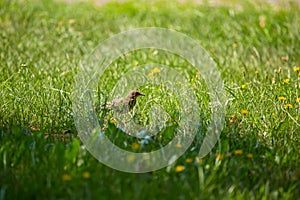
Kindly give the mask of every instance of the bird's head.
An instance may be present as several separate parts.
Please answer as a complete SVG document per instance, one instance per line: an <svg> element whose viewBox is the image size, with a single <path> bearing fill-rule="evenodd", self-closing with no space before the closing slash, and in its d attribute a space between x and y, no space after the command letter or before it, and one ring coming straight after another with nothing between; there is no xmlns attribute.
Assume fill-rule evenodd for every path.
<svg viewBox="0 0 300 200"><path fill-rule="evenodd" d="M130 99L135 99L139 96L144 96L146 95L137 90L132 90L128 93L127 98Z"/></svg>

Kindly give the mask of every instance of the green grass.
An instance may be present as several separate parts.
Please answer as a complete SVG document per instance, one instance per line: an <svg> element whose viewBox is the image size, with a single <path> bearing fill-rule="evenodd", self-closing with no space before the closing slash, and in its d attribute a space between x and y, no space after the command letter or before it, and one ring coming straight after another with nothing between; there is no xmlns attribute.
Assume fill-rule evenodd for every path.
<svg viewBox="0 0 300 200"><path fill-rule="evenodd" d="M300 72L294 72L294 66L300 66L300 9L298 5L291 3L278 7L267 4L240 3L236 6L217 6L159 2L149 3L138 1L121 4L113 3L98 7L85 3L66 4L44 1L12 1L0 0L0 173L0 199L83 199L156 199L160 198L169 199L297 199L300 195L300 103L295 100L300 97ZM172 166L151 173L139 174L130 174L114 170L98 162L81 144L73 121L71 93L80 60L91 52L101 42L114 34L137 27L154 27L164 27L182 32L197 40L209 52L216 62L224 80L228 98L226 121L220 140L210 154L201 160L197 159L198 144L194 142L187 152ZM155 56L145 50L121 58L108 70L104 85L98 84L108 92L112 88L119 76L137 61L141 63L156 62L176 67L176 63L190 71L187 75L190 85L204 85L193 79L193 70L183 61L178 61L178 57L161 53ZM121 136L114 141L121 146L126 139L130 143L138 143L139 141ZM154 86L142 89L147 93L153 92L157 95L164 89ZM198 101L202 100L203 94L204 87L196 90ZM113 124L109 124L109 129L113 135L118 131ZM182 172L176 172L176 165L186 167ZM209 113L204 113L203 131L206 123ZM141 99L139 107L145 105L145 101ZM168 97L162 104L168 106ZM285 97L285 101L280 101L277 97ZM164 140L171 139L169 132ZM285 108L286 104L291 104L292 108ZM120 70L116 75L114 67ZM242 110L247 110L247 114L242 114ZM176 99L170 103L176 105ZM142 115L136 119L144 119ZM153 144L153 148L157 148L157 144ZM130 145L124 148L130 149Z"/></svg>

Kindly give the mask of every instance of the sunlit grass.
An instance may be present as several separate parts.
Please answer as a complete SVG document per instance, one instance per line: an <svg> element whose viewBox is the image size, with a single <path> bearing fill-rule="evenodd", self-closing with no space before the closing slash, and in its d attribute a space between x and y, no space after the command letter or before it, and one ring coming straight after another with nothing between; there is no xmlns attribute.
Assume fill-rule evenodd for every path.
<svg viewBox="0 0 300 200"><path fill-rule="evenodd" d="M300 134L300 65L300 24L299 6L290 2L284 7L263 4L241 3L237 6L212 6L162 2L148 3L137 1L121 4L113 3L100 7L85 3L66 4L43 1L22 2L21 1L0 1L0 166L0 199L37 198L71 198L156 199L160 198L173 199L262 199L297 199L300 194L300 150L299 146ZM211 55L217 63L225 84L228 100L226 114L226 123L219 142L210 154L204 158L198 158L199 145L198 141L202 141L204 135L198 134L188 151L174 164L158 171L144 174L129 174L117 171L101 164L86 150L79 140L73 120L71 92L79 61L93 50L102 41L112 35L132 28L154 26L170 28L184 33L197 40ZM116 60L99 79L99 106L120 78L133 66L142 65L150 61L170 66L180 70L186 70L187 86L193 89L203 112L200 116L203 120L198 133L205 133L210 113L207 111L209 96L205 95L206 88L205 83L186 61L176 56L149 49L131 53ZM111 118L108 124L111 140L124 149L135 152L139 152L156 149L173 137L173 131L162 134L146 145L139 140L129 137L116 127L116 123ZM174 110L180 99L174 97L171 91L153 84L140 89L147 94L151 94L177 119ZM145 99L139 99L134 120L147 125L147 110L150 103ZM158 66L148 71L149 79L157 77L163 72ZM162 92L167 93L163 98L158 98ZM182 148L182 144L177 144L175 148Z"/></svg>

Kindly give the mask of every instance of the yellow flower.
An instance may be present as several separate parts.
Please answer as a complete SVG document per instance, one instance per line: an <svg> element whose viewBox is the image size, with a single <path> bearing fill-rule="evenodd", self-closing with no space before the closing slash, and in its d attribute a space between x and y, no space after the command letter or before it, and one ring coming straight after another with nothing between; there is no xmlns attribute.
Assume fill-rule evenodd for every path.
<svg viewBox="0 0 300 200"><path fill-rule="evenodd" d="M259 25L262 29L263 28L266 26L265 21L266 21L266 17L264 16L260 16L259 19Z"/></svg>
<svg viewBox="0 0 300 200"><path fill-rule="evenodd" d="M175 172L181 172L186 168L182 165L179 165L175 167Z"/></svg>
<svg viewBox="0 0 300 200"><path fill-rule="evenodd" d="M251 153L249 153L245 156L247 156L247 158L253 158L253 154Z"/></svg>
<svg viewBox="0 0 300 200"><path fill-rule="evenodd" d="M114 119L110 119L110 123L112 124L116 124L116 120Z"/></svg>
<svg viewBox="0 0 300 200"><path fill-rule="evenodd" d="M222 160L224 157L224 155L222 154L217 154L216 159L218 160Z"/></svg>
<svg viewBox="0 0 300 200"><path fill-rule="evenodd" d="M286 104L285 107L287 109L293 108L292 104Z"/></svg>
<svg viewBox="0 0 300 200"><path fill-rule="evenodd" d="M151 78L153 78L156 73L160 73L160 69L156 67L147 75Z"/></svg>
<svg viewBox="0 0 300 200"><path fill-rule="evenodd" d="M62 177L63 181L70 181L72 179L70 175L68 174L64 174Z"/></svg>
<svg viewBox="0 0 300 200"><path fill-rule="evenodd" d="M126 158L127 162L131 163L136 159L135 156L136 155L130 154L126 156Z"/></svg>
<svg viewBox="0 0 300 200"><path fill-rule="evenodd" d="M281 96L277 98L279 99L277 100L281 101L285 101L286 99L286 98Z"/></svg>
<svg viewBox="0 0 300 200"><path fill-rule="evenodd" d="M293 68L295 72L296 72L300 71L300 67L296 66Z"/></svg>
<svg viewBox="0 0 300 200"><path fill-rule="evenodd" d="M259 24L260 27L263 28L265 27L265 22L261 21Z"/></svg>
<svg viewBox="0 0 300 200"><path fill-rule="evenodd" d="M243 154L243 150L236 150L235 149L234 154L238 155L242 155Z"/></svg>
<svg viewBox="0 0 300 200"><path fill-rule="evenodd" d="M90 177L90 173L88 172L83 172L82 177L85 179L89 179Z"/></svg>
<svg viewBox="0 0 300 200"><path fill-rule="evenodd" d="M184 161L187 163L192 163L193 160L190 158L188 158Z"/></svg>
<svg viewBox="0 0 300 200"><path fill-rule="evenodd" d="M247 115L248 113L248 111L247 110L243 110L240 112L244 115Z"/></svg>
<svg viewBox="0 0 300 200"><path fill-rule="evenodd" d="M300 103L300 98L297 98L296 101L298 103Z"/></svg>
<svg viewBox="0 0 300 200"><path fill-rule="evenodd" d="M154 73L152 72L151 71L148 75L149 78L153 78L154 77Z"/></svg>
<svg viewBox="0 0 300 200"><path fill-rule="evenodd" d="M76 22L75 19L71 19L67 22L71 25L74 24Z"/></svg>
<svg viewBox="0 0 300 200"><path fill-rule="evenodd" d="M159 73L160 71L160 69L156 67L151 71L154 73Z"/></svg>
<svg viewBox="0 0 300 200"><path fill-rule="evenodd" d="M288 78L286 79L284 79L283 82L285 83L289 83L290 81L290 79Z"/></svg>
<svg viewBox="0 0 300 200"><path fill-rule="evenodd" d="M241 86L242 89L245 89L246 87L245 83L244 85L243 83Z"/></svg>
<svg viewBox="0 0 300 200"><path fill-rule="evenodd" d="M139 150L140 148L140 144L136 143L133 143L131 146L132 149L135 150Z"/></svg>
<svg viewBox="0 0 300 200"><path fill-rule="evenodd" d="M258 69L257 71L256 69L255 74L258 75L259 73Z"/></svg>
<svg viewBox="0 0 300 200"><path fill-rule="evenodd" d="M136 66L140 63L138 61L135 61L135 66Z"/></svg>

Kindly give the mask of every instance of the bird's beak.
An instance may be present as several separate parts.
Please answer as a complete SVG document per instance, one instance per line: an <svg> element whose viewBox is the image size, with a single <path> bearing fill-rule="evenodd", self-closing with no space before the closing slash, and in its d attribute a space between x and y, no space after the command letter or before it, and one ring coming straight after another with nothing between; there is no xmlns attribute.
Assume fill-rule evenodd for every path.
<svg viewBox="0 0 300 200"><path fill-rule="evenodd" d="M138 91L137 94L137 96L144 96L146 95Z"/></svg>

